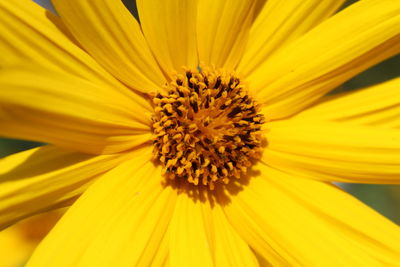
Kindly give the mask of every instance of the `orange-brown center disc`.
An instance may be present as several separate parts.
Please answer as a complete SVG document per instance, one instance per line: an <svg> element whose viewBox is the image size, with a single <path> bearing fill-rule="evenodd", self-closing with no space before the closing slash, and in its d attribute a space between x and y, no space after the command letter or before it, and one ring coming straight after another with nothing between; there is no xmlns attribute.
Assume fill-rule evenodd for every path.
<svg viewBox="0 0 400 267"><path fill-rule="evenodd" d="M177 75L176 79L166 85L166 93L158 93L153 97L154 110L153 121L154 141L154 154L164 167L164 174L171 179L180 179L196 185L202 184L213 190L216 183L222 182L227 185L232 177L240 178L241 174L246 172L251 165L253 160L259 158L261 150L261 126L264 122L264 116L259 113L259 107L245 89L238 78L232 74L226 74L216 70L204 69L200 71L186 71L185 75Z"/></svg>

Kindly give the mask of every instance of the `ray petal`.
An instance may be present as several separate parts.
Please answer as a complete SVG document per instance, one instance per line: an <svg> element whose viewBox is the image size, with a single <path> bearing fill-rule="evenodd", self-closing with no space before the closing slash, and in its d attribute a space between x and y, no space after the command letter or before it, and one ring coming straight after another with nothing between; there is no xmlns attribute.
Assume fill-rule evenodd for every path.
<svg viewBox="0 0 400 267"><path fill-rule="evenodd" d="M137 4L142 30L151 49L159 63L167 75L169 75L176 71L180 71L183 66L190 68L197 68L198 62L196 36L196 22L197 0L188 1L176 0L171 0L167 1L161 0L138 0Z"/></svg>
<svg viewBox="0 0 400 267"><path fill-rule="evenodd" d="M0 135L21 139L33 140L52 144L82 152L95 154L104 153L112 153L130 149L150 140L150 115L145 109L137 107L132 99L108 86L96 84L73 75L66 73L51 71L33 66L24 65L20 67L8 68L0 72L0 84L2 88L0 92Z"/></svg>
<svg viewBox="0 0 400 267"><path fill-rule="evenodd" d="M199 53L200 63L210 66L232 70L235 68L242 56L247 41L250 28L254 18L254 5L256 1L251 1L233 0L229 1L219 0L201 0L199 3L197 25L197 38L199 49Z"/></svg>
<svg viewBox="0 0 400 267"><path fill-rule="evenodd" d="M107 171L117 165L124 157L120 155L95 156L62 149L51 146L45 146L11 155L0 160L0 227L3 228L18 220L28 216L64 205L73 198L80 195L97 176Z"/></svg>
<svg viewBox="0 0 400 267"><path fill-rule="evenodd" d="M400 2L396 0L366 0L357 2L323 22L312 30L280 50L247 77L251 88L256 92L260 102L265 104L264 111L272 119L282 118L293 115L311 105L326 93L367 68L400 52Z"/></svg>
<svg viewBox="0 0 400 267"><path fill-rule="evenodd" d="M362 125L367 125L394 128L400 128L400 77L365 89L352 92L329 96L322 98L321 101L314 106L300 113L292 118L295 119L310 121L334 121Z"/></svg>
<svg viewBox="0 0 400 267"><path fill-rule="evenodd" d="M45 239L36 251L27 266L55 266L59 267L75 265L82 266L150 266L157 255L160 244L163 239L172 214L176 196L170 188L164 188L161 183L161 168L156 168L150 160L151 156L151 149L146 149L98 179L74 204ZM165 258L165 254L160 258Z"/></svg>
<svg viewBox="0 0 400 267"><path fill-rule="evenodd" d="M293 0L289 1L273 0L268 0L260 12L251 28L249 39L245 52L238 68L245 76L256 68L260 64L265 61L275 52L279 49L298 38L332 15L346 1L342 0L325 0L321 1L311 0Z"/></svg>
<svg viewBox="0 0 400 267"><path fill-rule="evenodd" d="M147 45L146 41L136 20L125 7L121 1L94 0L72 0L68 1L60 0L53 0L54 7L62 20L74 36L85 49L105 68L118 79L124 83L140 92L147 92L154 91L159 88L164 82L163 76Z"/></svg>
<svg viewBox="0 0 400 267"><path fill-rule="evenodd" d="M280 262L271 265L287 266L395 266L400 260L400 228L340 189L334 186L323 182L294 177L261 164L257 167L261 174L251 179L245 189L237 195L232 197L232 202L223 208L230 222L246 241L261 255L270 260L271 250L287 262Z"/></svg>
<svg viewBox="0 0 400 267"><path fill-rule="evenodd" d="M356 125L346 123L294 120L269 123L266 135L268 144L263 156L263 161L267 164L286 171L315 179L334 181L365 183L400 183L400 130L396 129Z"/></svg>

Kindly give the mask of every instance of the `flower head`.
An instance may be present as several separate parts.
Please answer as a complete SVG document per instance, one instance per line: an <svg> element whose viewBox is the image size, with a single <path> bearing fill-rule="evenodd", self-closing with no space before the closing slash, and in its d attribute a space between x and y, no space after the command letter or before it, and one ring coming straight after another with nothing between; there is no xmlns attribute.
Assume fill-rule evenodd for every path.
<svg viewBox="0 0 400 267"><path fill-rule="evenodd" d="M400 2L396 0L363 0L337 13L343 1L309 1L137 0L140 24L119 1L52 0L58 15L53 15L28 0L0 2L0 48L4 57L0 61L0 135L39 141L51 144L6 157L0 161L0 224L5 227L24 217L61 206L72 206L35 252L27 266L146 266L150 265L249 266L267 265L282 266L373 266L398 264L400 252L400 232L398 227L334 186L331 182L400 183L399 78L357 92L331 97L326 94L360 72L400 51Z"/></svg>

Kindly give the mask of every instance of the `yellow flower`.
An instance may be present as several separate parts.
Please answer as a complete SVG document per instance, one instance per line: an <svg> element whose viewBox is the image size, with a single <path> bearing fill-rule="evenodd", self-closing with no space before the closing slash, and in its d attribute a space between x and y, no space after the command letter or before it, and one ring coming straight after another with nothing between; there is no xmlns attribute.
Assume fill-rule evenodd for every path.
<svg viewBox="0 0 400 267"><path fill-rule="evenodd" d="M396 79L367 89L338 96L325 97L328 92L360 72L400 51L400 0L363 0L335 14L344 0L243 1L204 0L194 1L137 0L140 25L120 1L98 0L52 0L59 16L50 14L28 0L0 1L1 62L0 69L0 135L39 141L51 144L7 157L0 161L0 225L5 226L30 215L74 203L34 253L27 266L259 266L398 266L400 261L400 231L398 227L330 183L334 181L370 183L400 183L400 80Z"/></svg>

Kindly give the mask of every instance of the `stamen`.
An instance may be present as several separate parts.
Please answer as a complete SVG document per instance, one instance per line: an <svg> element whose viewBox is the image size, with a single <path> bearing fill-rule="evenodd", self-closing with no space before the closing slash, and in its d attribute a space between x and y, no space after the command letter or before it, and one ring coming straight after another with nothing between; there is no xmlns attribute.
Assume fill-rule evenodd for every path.
<svg viewBox="0 0 400 267"><path fill-rule="evenodd" d="M154 142L154 155L164 167L165 176L171 179L180 179L196 185L204 185L213 190L217 183L227 184L233 178L240 178L241 174L245 173L255 159L258 159L261 153L261 136L260 129L265 120L263 115L259 113L260 108L245 89L239 78L232 74L226 74L221 71L202 67L199 71L186 70L185 75L179 75L165 87L167 93L158 93L153 97L154 111L153 120Z"/></svg>

